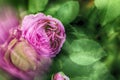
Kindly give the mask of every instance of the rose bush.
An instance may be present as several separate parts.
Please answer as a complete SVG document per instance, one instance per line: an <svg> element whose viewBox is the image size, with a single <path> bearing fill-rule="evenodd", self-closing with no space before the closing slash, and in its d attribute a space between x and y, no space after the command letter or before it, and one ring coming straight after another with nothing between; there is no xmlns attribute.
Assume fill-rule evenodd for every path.
<svg viewBox="0 0 120 80"><path fill-rule="evenodd" d="M59 52L65 40L66 36L65 32L64 27L60 21L50 16L47 16L41 13L39 13L35 15L31 15L25 16L25 17L22 22L22 32L23 30L22 37L24 37L31 45L32 43L32 45L36 50L39 54L46 56L53 57Z"/></svg>

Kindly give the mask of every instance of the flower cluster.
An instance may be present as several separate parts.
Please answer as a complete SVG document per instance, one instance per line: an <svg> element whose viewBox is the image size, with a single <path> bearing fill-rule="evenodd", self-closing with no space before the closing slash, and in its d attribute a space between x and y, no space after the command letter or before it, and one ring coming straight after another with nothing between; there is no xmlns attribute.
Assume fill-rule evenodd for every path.
<svg viewBox="0 0 120 80"><path fill-rule="evenodd" d="M19 78L23 80L33 80L35 76L42 74L47 71L48 71L48 67L50 66L51 62L51 58L56 56L57 52L58 54L62 46L65 41L66 36L65 32L64 27L60 21L50 16L47 16L41 13L39 13L35 15L28 15L22 20L21 27L17 18L17 17L12 10L13 9L8 9L10 10L3 11L1 16L5 19L4 20L3 22L1 17L0 22L0 33L1 31L0 38L0 68L11 74L11 75Z"/></svg>

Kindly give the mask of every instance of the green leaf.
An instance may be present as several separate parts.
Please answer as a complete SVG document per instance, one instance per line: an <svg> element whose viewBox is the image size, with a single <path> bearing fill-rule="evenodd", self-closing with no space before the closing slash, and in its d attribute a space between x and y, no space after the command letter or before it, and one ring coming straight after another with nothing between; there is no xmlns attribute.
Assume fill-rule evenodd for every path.
<svg viewBox="0 0 120 80"><path fill-rule="evenodd" d="M115 1L111 0L110 1L108 5L107 10L103 24L107 24L105 23L109 22L113 20L119 16L120 16L120 8L119 10L120 4L119 6L120 0L113 0Z"/></svg>
<svg viewBox="0 0 120 80"><path fill-rule="evenodd" d="M71 54L69 56L72 61L80 65L89 65L94 63L102 58L105 54L105 53L101 46L96 42L92 40L86 39L78 39L80 40L75 40L71 43L70 47L71 45L71 52L70 50Z"/></svg>
<svg viewBox="0 0 120 80"><path fill-rule="evenodd" d="M81 0L80 3L81 7L80 11L80 15L84 17L85 18L91 17L89 16L92 14L94 7L94 0L85 0L87 1Z"/></svg>
<svg viewBox="0 0 120 80"><path fill-rule="evenodd" d="M110 22L114 20L118 17L120 16L120 8L119 10L120 4L119 6L120 0L95 0L95 4L98 9L103 11L101 12L105 14L101 16L104 16L104 18L102 18L102 25L105 25Z"/></svg>
<svg viewBox="0 0 120 80"><path fill-rule="evenodd" d="M64 24L69 24L71 22L78 16L79 12L79 2L77 1L68 1L66 2L62 5L61 6L58 10L55 15L55 17L62 21Z"/></svg>
<svg viewBox="0 0 120 80"><path fill-rule="evenodd" d="M29 8L28 6L29 10L30 13L35 13L41 11L43 11L45 8L48 2L48 0L29 0Z"/></svg>
<svg viewBox="0 0 120 80"><path fill-rule="evenodd" d="M43 12L47 15L51 15L54 16L61 6L62 5L68 1L71 1L69 0L56 0L52 1L49 1L49 3L46 7L45 11Z"/></svg>
<svg viewBox="0 0 120 80"><path fill-rule="evenodd" d="M89 80L89 77L74 77L76 78L72 78L69 80Z"/></svg>
<svg viewBox="0 0 120 80"><path fill-rule="evenodd" d="M89 75L85 76L79 76L71 78L71 80L115 80L113 76L111 75L106 66L102 63L98 61L99 62L96 62L93 66L89 67L92 68L92 69Z"/></svg>
<svg viewBox="0 0 120 80"><path fill-rule="evenodd" d="M89 80L116 80L114 78L110 73L107 68L103 63L99 62L98 62L96 63L95 63L93 67L93 71L91 73L89 77Z"/></svg>
<svg viewBox="0 0 120 80"><path fill-rule="evenodd" d="M44 12L46 15L50 15L54 16L57 11L61 6L62 3L61 3L57 1L53 1L55 2L51 1L47 6Z"/></svg>
<svg viewBox="0 0 120 80"><path fill-rule="evenodd" d="M56 58L56 60L55 58L53 63L54 63L52 66L52 71L50 72L55 73L59 71L60 71L64 72L67 76L71 78L79 76L86 76L90 74L92 69L93 68L89 68L93 66L91 65L85 66L81 65L83 66L77 64L72 61L71 60L67 55L65 55L66 52L65 51L61 52L63 53L63 55L60 55L62 56Z"/></svg>
<svg viewBox="0 0 120 80"><path fill-rule="evenodd" d="M99 9L101 10L102 9L108 8L107 7L110 0L95 0L95 6Z"/></svg>
<svg viewBox="0 0 120 80"><path fill-rule="evenodd" d="M71 42L76 39L87 38L89 37L85 34L85 32L81 27L77 26L68 25L64 27L66 27L67 40L65 41Z"/></svg>

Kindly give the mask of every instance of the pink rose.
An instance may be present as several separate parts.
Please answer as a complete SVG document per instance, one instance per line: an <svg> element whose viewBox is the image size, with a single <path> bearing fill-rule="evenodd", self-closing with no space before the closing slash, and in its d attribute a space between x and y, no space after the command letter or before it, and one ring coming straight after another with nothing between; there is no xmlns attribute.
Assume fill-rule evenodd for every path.
<svg viewBox="0 0 120 80"><path fill-rule="evenodd" d="M71 80L65 75L63 74L65 73L60 72L58 73L53 76L53 80Z"/></svg>
<svg viewBox="0 0 120 80"><path fill-rule="evenodd" d="M25 16L24 20L23 18L22 27L22 31L23 31L22 35L36 50L39 54L46 56L53 57L58 53L59 53L60 50L62 46L65 41L66 36L63 24L58 20L50 16L45 16L44 14L40 13L35 15L31 15Z"/></svg>

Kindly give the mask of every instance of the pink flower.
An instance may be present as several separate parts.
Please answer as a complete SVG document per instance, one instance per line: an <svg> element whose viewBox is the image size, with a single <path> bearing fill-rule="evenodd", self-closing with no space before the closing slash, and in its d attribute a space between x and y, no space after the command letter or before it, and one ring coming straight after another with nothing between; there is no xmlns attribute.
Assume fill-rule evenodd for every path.
<svg viewBox="0 0 120 80"><path fill-rule="evenodd" d="M16 14L14 10L8 6L9 7L4 7L0 8L0 45L4 43L4 41L5 43L8 38L9 38L11 29L17 28L19 24L19 22L17 18Z"/></svg>
<svg viewBox="0 0 120 80"><path fill-rule="evenodd" d="M11 74L13 76L21 79L22 80L34 80L35 77L40 76L41 76L41 80L42 79L42 75L47 71L48 71L48 69L51 63L51 59L48 57L38 55L34 48L25 40L23 39L17 40L19 39L13 38L15 39L11 40L7 47L2 46L0 49L0 68Z"/></svg>
<svg viewBox="0 0 120 80"><path fill-rule="evenodd" d="M40 13L35 15L31 15L25 16L25 18L23 20L22 25L22 29L23 33L22 36L36 49L39 54L46 56L54 57L57 53L59 53L60 50L65 40L66 36L63 24L58 20L50 16L45 16L44 14Z"/></svg>
<svg viewBox="0 0 120 80"><path fill-rule="evenodd" d="M65 75L63 74L65 73L60 72L58 73L53 76L53 80L71 80Z"/></svg>

